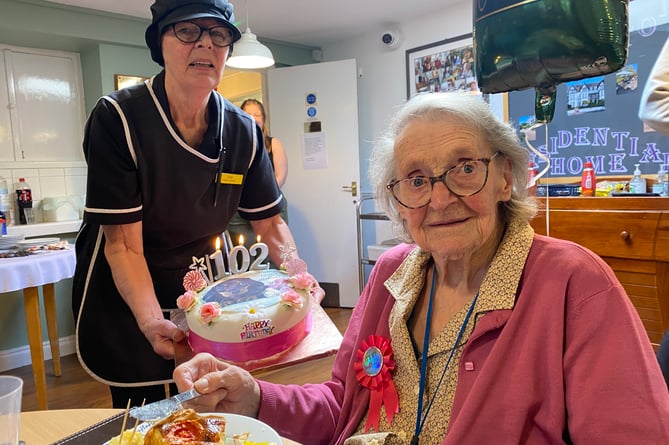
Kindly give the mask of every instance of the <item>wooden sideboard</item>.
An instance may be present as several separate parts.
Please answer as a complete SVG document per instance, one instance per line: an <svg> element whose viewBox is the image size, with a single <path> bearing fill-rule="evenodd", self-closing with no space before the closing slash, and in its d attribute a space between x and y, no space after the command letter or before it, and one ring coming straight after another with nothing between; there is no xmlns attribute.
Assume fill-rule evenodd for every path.
<svg viewBox="0 0 669 445"><path fill-rule="evenodd" d="M537 233L547 235L546 210L548 206L548 234L553 237L571 240L592 250L604 259L612 268L625 289L641 318L652 343L656 348L665 331L669 329L669 198L655 197L551 197L547 204L545 198L539 198L541 208L531 224Z"/></svg>

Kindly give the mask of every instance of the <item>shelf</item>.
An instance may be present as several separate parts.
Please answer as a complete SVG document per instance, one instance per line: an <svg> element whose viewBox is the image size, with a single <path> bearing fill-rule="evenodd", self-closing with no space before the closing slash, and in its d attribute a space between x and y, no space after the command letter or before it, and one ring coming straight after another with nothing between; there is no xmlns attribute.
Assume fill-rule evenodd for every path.
<svg viewBox="0 0 669 445"><path fill-rule="evenodd" d="M359 218L362 220L389 220L385 213L379 212L375 213L364 213L360 214Z"/></svg>
<svg viewBox="0 0 669 445"><path fill-rule="evenodd" d="M11 225L7 227L7 233L10 235L23 235L28 238L31 237L53 235L73 233L78 232L82 222L81 220L76 220L74 221L53 222L45 223L41 223L26 225Z"/></svg>
<svg viewBox="0 0 669 445"><path fill-rule="evenodd" d="M363 203L373 203L375 199L373 195L362 196L356 204L357 231L358 245L358 257L359 279L359 284L360 292L362 293L365 283L365 265L373 266L376 262L376 261L363 256L364 252L363 239L363 221L389 221L389 218L382 212L363 211Z"/></svg>

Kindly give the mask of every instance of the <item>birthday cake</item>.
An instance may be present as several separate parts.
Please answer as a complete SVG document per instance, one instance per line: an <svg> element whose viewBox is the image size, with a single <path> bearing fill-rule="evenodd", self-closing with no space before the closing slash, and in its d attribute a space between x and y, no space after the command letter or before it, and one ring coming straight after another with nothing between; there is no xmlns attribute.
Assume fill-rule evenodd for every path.
<svg viewBox="0 0 669 445"><path fill-rule="evenodd" d="M208 283L201 273L195 270L189 271L184 278L185 293L177 299L177 306L185 311L189 332L189 343L194 352L208 352L222 359L240 363L268 358L288 350L298 343L310 332L312 323L310 290L317 284L307 272L291 274L281 270L267 269L250 271L226 276L212 283Z"/></svg>

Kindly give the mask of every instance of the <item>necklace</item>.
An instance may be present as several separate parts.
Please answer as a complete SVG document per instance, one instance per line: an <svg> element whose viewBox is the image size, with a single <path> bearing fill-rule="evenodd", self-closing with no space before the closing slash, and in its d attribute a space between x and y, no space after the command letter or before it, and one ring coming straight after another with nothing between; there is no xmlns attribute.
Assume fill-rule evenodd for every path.
<svg viewBox="0 0 669 445"><path fill-rule="evenodd" d="M423 401L426 381L430 326L435 285L436 270L433 269L426 321L425 334L423 345L420 374L418 406L417 410L415 431L410 443L410 445L419 445L419 438L430 410L432 406L455 351L461 339L469 320L478 297L479 293L477 292L469 307L468 311L456 337L453 347L452 347L446 364L432 396L423 414Z"/></svg>

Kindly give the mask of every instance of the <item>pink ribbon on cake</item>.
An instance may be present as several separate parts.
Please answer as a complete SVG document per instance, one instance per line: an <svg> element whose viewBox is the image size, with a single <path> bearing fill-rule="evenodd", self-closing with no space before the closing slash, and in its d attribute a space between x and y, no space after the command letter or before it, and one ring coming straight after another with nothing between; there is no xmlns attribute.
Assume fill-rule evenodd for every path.
<svg viewBox="0 0 669 445"><path fill-rule="evenodd" d="M312 313L309 311L308 315L301 321L291 328L287 330L267 338L245 342L233 343L223 343L209 340L202 337L190 330L188 337L191 348L196 352L208 352L217 357L227 360L238 362L245 362L267 358L286 350L292 347L300 341L311 331L313 323Z"/></svg>

